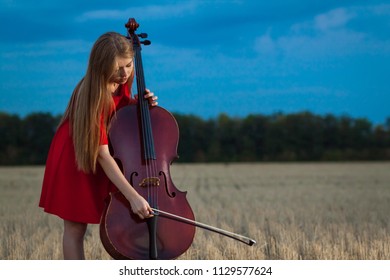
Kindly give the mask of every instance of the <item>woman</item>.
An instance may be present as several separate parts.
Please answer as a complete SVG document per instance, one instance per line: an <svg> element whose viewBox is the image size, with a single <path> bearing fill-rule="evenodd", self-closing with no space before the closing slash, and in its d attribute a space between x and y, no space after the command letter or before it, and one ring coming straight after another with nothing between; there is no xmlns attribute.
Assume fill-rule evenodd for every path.
<svg viewBox="0 0 390 280"><path fill-rule="evenodd" d="M56 215L64 220L63 247L64 259L84 259L84 237L88 223L95 224L99 223L104 206L104 200L112 189L118 188L129 201L132 211L141 218L147 218L152 216L152 210L146 200L138 194L125 178L109 151L107 133L109 126L110 118L114 115L116 110L134 101L130 96L132 82L134 77L133 54L132 44L122 35L110 32L102 35L95 43L91 51L87 71L84 77L78 84L74 90L64 116L54 137L48 155L39 206L43 208L45 212ZM157 106L156 97L148 89L144 97L149 99L150 106Z"/></svg>

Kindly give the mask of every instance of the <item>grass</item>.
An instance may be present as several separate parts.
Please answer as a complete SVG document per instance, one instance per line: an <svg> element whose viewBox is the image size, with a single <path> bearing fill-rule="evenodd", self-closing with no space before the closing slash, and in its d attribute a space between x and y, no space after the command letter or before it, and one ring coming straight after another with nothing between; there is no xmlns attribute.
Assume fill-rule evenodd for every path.
<svg viewBox="0 0 390 280"><path fill-rule="evenodd" d="M299 259L334 260L354 259L367 260L390 260L390 230L388 214L390 210L390 163L337 163L207 164L173 164L171 171L174 184L182 191L188 191L187 197L199 222L204 223L251 237L257 241L256 245L251 247L226 237L201 229L197 229L193 245L178 259L280 259L295 260ZM55 216L45 214L38 206L44 167L0 167L0 259L22 260L27 259L61 259L62 221ZM86 258L91 259L111 259L100 243L97 225L90 225L86 237Z"/></svg>

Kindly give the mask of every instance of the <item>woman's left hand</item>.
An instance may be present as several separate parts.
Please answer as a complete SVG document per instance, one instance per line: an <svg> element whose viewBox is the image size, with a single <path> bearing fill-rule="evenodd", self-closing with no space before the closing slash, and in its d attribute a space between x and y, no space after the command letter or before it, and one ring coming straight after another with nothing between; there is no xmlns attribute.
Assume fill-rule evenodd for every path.
<svg viewBox="0 0 390 280"><path fill-rule="evenodd" d="M144 98L148 99L150 105L153 106L157 106L158 104L157 100L158 98L159 97L155 96L153 92L152 92L148 89L146 89L145 92Z"/></svg>

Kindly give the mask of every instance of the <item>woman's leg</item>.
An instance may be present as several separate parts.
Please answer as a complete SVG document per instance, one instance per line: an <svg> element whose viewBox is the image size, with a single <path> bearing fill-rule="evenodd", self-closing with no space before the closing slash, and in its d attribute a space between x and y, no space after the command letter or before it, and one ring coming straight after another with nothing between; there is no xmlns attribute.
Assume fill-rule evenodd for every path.
<svg viewBox="0 0 390 280"><path fill-rule="evenodd" d="M87 223L81 223L64 220L64 224L63 247L63 254L65 260L80 260L85 259L84 250L84 237L87 227Z"/></svg>

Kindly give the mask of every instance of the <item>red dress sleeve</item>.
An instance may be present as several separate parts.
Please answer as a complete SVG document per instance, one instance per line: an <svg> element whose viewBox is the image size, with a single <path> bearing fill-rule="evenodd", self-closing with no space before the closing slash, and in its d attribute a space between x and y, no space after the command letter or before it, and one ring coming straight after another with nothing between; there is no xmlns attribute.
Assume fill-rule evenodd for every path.
<svg viewBox="0 0 390 280"><path fill-rule="evenodd" d="M119 94L118 94L113 97L116 109L116 110L120 110L119 109L130 104L137 104L137 100L131 96L128 84L127 83L123 85L120 85L119 92Z"/></svg>
<svg viewBox="0 0 390 280"><path fill-rule="evenodd" d="M108 145L108 140L106 128L105 123L104 125L103 117L101 117L100 130L100 145Z"/></svg>
<svg viewBox="0 0 390 280"><path fill-rule="evenodd" d="M123 107L128 105L131 104L136 104L137 100L131 97L131 96L128 84L127 83L123 85L120 85L118 90L118 94L113 96L114 103L115 105L115 109L116 111ZM108 143L108 138L106 128L103 121L103 118L101 118L100 129L100 145L107 145Z"/></svg>

